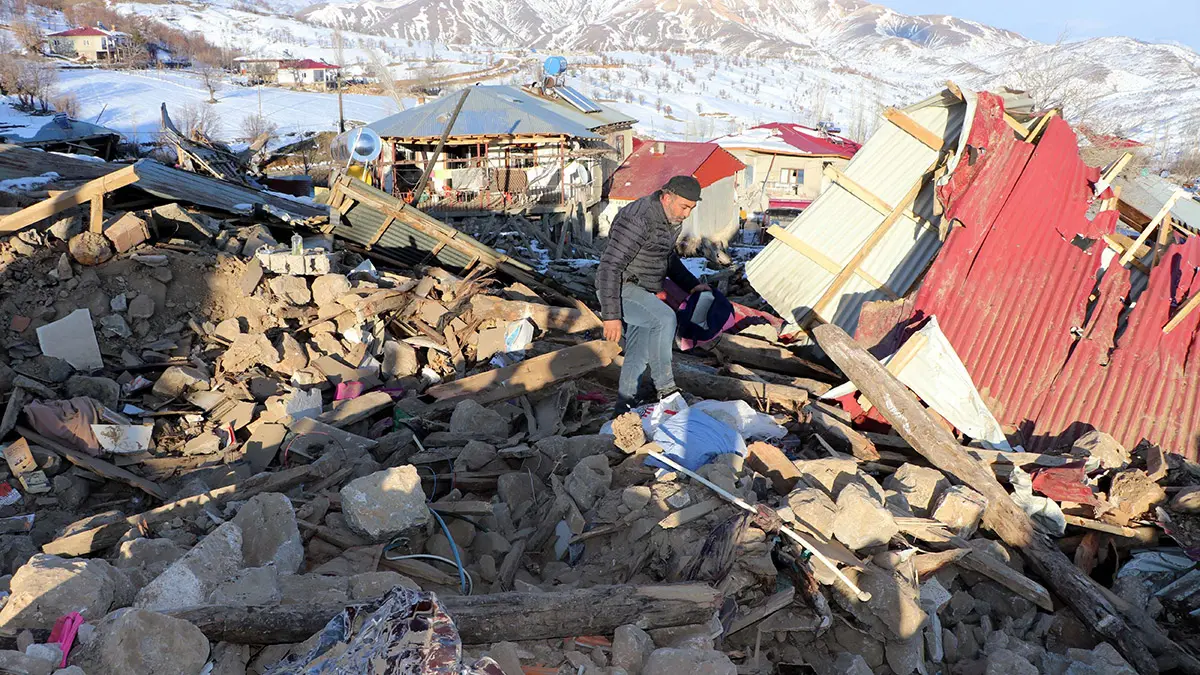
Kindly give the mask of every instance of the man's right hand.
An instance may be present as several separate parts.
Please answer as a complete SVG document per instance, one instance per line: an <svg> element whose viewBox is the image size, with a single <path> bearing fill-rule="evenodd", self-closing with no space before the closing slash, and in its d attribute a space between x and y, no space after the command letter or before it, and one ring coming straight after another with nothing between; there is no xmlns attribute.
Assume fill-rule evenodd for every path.
<svg viewBox="0 0 1200 675"><path fill-rule="evenodd" d="M603 332L605 340L612 342L619 342L622 336L622 321L618 319L616 320L607 320L603 322Z"/></svg>

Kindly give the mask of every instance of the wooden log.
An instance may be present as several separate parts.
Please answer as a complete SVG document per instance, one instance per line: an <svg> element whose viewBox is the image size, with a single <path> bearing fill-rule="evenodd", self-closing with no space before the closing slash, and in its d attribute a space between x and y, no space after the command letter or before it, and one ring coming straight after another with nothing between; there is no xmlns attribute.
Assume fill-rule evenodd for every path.
<svg viewBox="0 0 1200 675"><path fill-rule="evenodd" d="M104 176L99 177L76 188L49 198L0 219L0 232L5 233L15 232L52 216L64 210L90 201L96 196L130 185L139 179L135 163Z"/></svg>
<svg viewBox="0 0 1200 675"><path fill-rule="evenodd" d="M493 296L479 294L471 298L470 304L476 317L496 319L503 322L516 321L529 317L540 330L570 333L581 333L596 327L590 317L577 308L568 308L523 301L507 300Z"/></svg>
<svg viewBox="0 0 1200 675"><path fill-rule="evenodd" d="M951 434L931 417L913 394L869 353L838 326L828 324L813 328L813 333L823 350L877 407L881 413L915 450L958 483L967 485L984 495L988 503L984 516L984 525L1025 556L1033 568L1094 632L1114 643L1125 657L1139 672L1158 673L1157 666L1145 644L1097 588L1097 584L1079 569L1042 534L1037 531L1028 516L1018 507L988 468L965 453Z"/></svg>
<svg viewBox="0 0 1200 675"><path fill-rule="evenodd" d="M379 566L402 574L438 585L456 587L460 580L418 560L391 560L383 556L379 561ZM349 549L373 545L372 543L352 533L325 526L320 526L297 520L299 526L307 532L311 532L321 539L343 549Z"/></svg>
<svg viewBox="0 0 1200 675"><path fill-rule="evenodd" d="M788 409L802 406L809 401L808 392L797 388L769 383L753 382L711 374L679 364L675 371L676 382L679 387L696 395L719 400L742 400L752 404L760 404L764 401L777 404Z"/></svg>
<svg viewBox="0 0 1200 675"><path fill-rule="evenodd" d="M838 381L838 375L827 368L811 361L801 358L785 347L747 336L728 334L723 334L713 348L729 360L744 365L794 376L811 378L823 381L834 382Z"/></svg>
<svg viewBox="0 0 1200 675"><path fill-rule="evenodd" d="M561 380L576 378L583 374L608 365L618 354L621 348L615 343L599 339L579 345L541 355L510 366L430 387L425 393L442 402L454 402L466 398L471 398L484 405L517 397L523 394L536 391Z"/></svg>
<svg viewBox="0 0 1200 675"><path fill-rule="evenodd" d="M392 406L393 402L390 394L382 391L376 391L351 399L334 402L331 409L318 416L316 420L335 427L342 428L368 418L377 413Z"/></svg>
<svg viewBox="0 0 1200 675"><path fill-rule="evenodd" d="M781 610L789 606L794 602L796 590L793 585L766 598L754 607L739 611L739 614L735 617L726 634L731 635L750 627L762 621Z"/></svg>
<svg viewBox="0 0 1200 675"><path fill-rule="evenodd" d="M665 585L612 585L561 591L529 593L517 592L464 596L438 596L443 608L454 620L463 643L471 645L510 641L544 640L584 635L608 635L621 625L634 624L650 629L704 623L721 607L722 593L702 584L669 584ZM165 612L196 625L210 640L247 644L283 644L303 641L322 629L328 621L342 611L342 605L315 604L257 607L203 606Z"/></svg>
<svg viewBox="0 0 1200 675"><path fill-rule="evenodd" d="M865 461L878 461L881 457L874 444L866 437L835 416L827 413L817 406L809 405L803 409L809 414L809 420L830 443L837 450L851 454L856 458Z"/></svg>
<svg viewBox="0 0 1200 675"><path fill-rule="evenodd" d="M88 470L104 478L125 483L141 490L160 500L167 500L167 492L158 484L108 462L67 447L53 440L40 435L24 427L17 427L18 431L23 437L39 446L57 453L75 465Z"/></svg>
<svg viewBox="0 0 1200 675"><path fill-rule="evenodd" d="M174 501L126 519L53 540L42 547L44 553L62 556L79 556L104 549L117 543L129 529L142 525L152 525L196 513L209 505L218 506L227 502L244 500L261 493L285 491L311 478L319 478L335 470L339 462L336 458L336 453L330 453L317 462L274 473L262 473L235 484L217 489L198 495Z"/></svg>

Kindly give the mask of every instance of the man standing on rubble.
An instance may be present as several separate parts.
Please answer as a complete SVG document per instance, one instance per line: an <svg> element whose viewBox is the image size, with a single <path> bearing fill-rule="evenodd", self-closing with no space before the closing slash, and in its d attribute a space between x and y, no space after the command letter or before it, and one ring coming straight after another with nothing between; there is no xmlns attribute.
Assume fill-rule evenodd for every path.
<svg viewBox="0 0 1200 675"><path fill-rule="evenodd" d="M617 343L625 333L624 363L620 375L615 413L619 415L636 405L639 380L648 365L659 401L677 391L672 370L672 350L676 332L676 313L664 302L663 281L668 278L690 293L711 289L687 270L675 250L683 222L701 199L700 183L692 176L680 175L672 178L659 190L622 208L614 219L596 277L597 292L601 305L605 339Z"/></svg>

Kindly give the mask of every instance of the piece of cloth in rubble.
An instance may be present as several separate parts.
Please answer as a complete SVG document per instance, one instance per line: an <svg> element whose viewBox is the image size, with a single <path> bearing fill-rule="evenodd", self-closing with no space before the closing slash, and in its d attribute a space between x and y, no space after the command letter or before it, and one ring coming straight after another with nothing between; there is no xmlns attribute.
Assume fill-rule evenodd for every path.
<svg viewBox="0 0 1200 675"><path fill-rule="evenodd" d="M101 423L103 407L100 403L88 397L77 397L66 400L50 401L34 401L23 407L29 424L37 433L94 456L99 456L103 452L91 425Z"/></svg>
<svg viewBox="0 0 1200 675"><path fill-rule="evenodd" d="M1066 526L1065 516L1057 502L1050 498L1034 495L1033 478L1020 467L1014 465L1010 474L1010 483L1013 488L1012 499L1033 521L1036 526L1052 536L1060 537L1065 534Z"/></svg>
<svg viewBox="0 0 1200 675"><path fill-rule="evenodd" d="M744 439L733 427L700 411L688 408L667 419L655 430L652 440L662 448L662 453L693 472L707 464L720 454L734 453L744 456L748 453ZM668 471L673 470L651 456L644 461L646 465L662 468Z"/></svg>
<svg viewBox="0 0 1200 675"><path fill-rule="evenodd" d="M462 646L457 627L452 619L441 607L434 593L417 591L397 586L376 600L367 603L347 606L342 613L330 620L320 634L317 644L307 654L295 654L269 668L264 675L339 675L351 673L358 675L505 675L498 664L487 656L471 664L462 664Z"/></svg>
<svg viewBox="0 0 1200 675"><path fill-rule="evenodd" d="M677 309L677 334L682 345L687 340L687 348L713 340L731 325L735 320L732 304L719 290L713 290L691 293ZM707 308L701 305L707 303Z"/></svg>

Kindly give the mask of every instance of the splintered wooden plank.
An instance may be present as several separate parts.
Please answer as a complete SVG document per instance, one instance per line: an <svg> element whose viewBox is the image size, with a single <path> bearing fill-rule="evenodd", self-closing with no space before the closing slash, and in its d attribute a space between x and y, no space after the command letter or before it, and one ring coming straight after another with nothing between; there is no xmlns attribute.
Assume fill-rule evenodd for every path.
<svg viewBox="0 0 1200 675"><path fill-rule="evenodd" d="M890 122L933 150L940 151L945 140L926 127L922 125L907 114L895 108L887 108L884 113L884 117Z"/></svg>
<svg viewBox="0 0 1200 675"><path fill-rule="evenodd" d="M0 232L15 232L56 214L68 208L80 205L96 197L136 182L139 178L136 172L137 165L130 165L113 173L97 178L78 187L49 198L0 219Z"/></svg>

